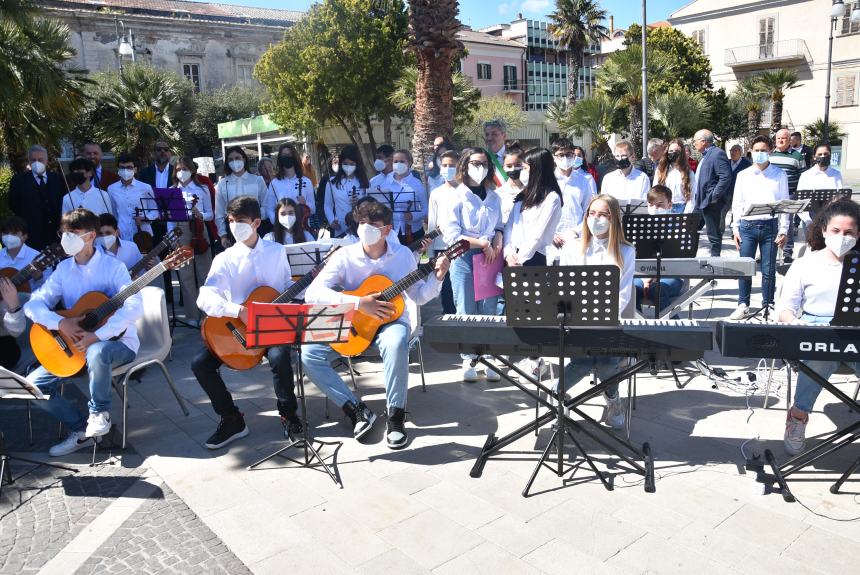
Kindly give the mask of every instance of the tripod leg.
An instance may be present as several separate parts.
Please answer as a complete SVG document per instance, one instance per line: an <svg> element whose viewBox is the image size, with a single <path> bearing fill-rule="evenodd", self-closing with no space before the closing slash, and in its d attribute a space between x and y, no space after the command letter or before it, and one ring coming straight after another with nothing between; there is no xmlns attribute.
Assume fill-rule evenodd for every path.
<svg viewBox="0 0 860 575"><path fill-rule="evenodd" d="M613 487L606 478L597 468L592 458L590 457L582 446L569 430L565 430L568 436L582 455L584 459L604 486L606 490L611 491L614 489Z"/></svg>
<svg viewBox="0 0 860 575"><path fill-rule="evenodd" d="M860 468L860 456L846 471L839 479L835 484L830 487L830 493L837 494L843 483L856 471Z"/></svg>
<svg viewBox="0 0 860 575"><path fill-rule="evenodd" d="M556 428L534 469L522 493L523 497L529 497L529 491L541 468L545 463L560 431L560 428ZM563 458L563 453L558 453L556 457Z"/></svg>
<svg viewBox="0 0 860 575"><path fill-rule="evenodd" d="M795 499L786 482L772 452L768 448L764 453L766 461L772 468L774 478L780 487L781 489L783 499L787 502L794 502Z"/></svg>
<svg viewBox="0 0 860 575"><path fill-rule="evenodd" d="M306 442L306 449L309 449L313 455L312 459L316 459L326 472L335 484L342 489L343 485L334 473L328 464L325 463L325 462L319 453L314 447L312 442Z"/></svg>

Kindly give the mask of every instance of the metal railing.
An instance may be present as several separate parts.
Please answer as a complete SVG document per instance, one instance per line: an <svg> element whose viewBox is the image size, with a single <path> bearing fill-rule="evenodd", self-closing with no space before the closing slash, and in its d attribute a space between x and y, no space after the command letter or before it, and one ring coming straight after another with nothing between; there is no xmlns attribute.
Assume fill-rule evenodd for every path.
<svg viewBox="0 0 860 575"><path fill-rule="evenodd" d="M725 49L725 65L730 66L753 64L760 62L785 61L800 59L812 60L804 39L790 39L769 43L763 43Z"/></svg>

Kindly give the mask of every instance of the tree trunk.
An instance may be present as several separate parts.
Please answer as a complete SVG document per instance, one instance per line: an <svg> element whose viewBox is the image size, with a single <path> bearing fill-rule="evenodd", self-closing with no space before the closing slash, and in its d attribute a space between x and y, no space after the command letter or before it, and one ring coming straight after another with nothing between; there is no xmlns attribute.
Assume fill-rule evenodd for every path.
<svg viewBox="0 0 860 575"><path fill-rule="evenodd" d="M630 118L630 140L638 157L638 155L642 149L642 129L641 102L639 105L631 104L628 107L628 111Z"/></svg>
<svg viewBox="0 0 860 575"><path fill-rule="evenodd" d="M781 129L782 120L783 104L783 99L774 97L772 101L771 134L771 138L774 138L777 131Z"/></svg>
<svg viewBox="0 0 860 575"><path fill-rule="evenodd" d="M414 132L412 142L412 150L414 165L424 167L434 151L433 142L437 136L451 137L453 133L453 84L451 72L451 64L454 53L452 50L444 50L437 54L434 50L419 50L417 54L418 76L416 86L416 103L414 113Z"/></svg>
<svg viewBox="0 0 860 575"><path fill-rule="evenodd" d="M390 116L383 117L383 131L384 143L388 145L393 145L392 126L392 120Z"/></svg>
<svg viewBox="0 0 860 575"><path fill-rule="evenodd" d="M368 139L370 146L370 155L374 157L377 147L378 147L373 133L373 129L370 117L365 115L364 119L365 129L368 135Z"/></svg>
<svg viewBox="0 0 860 575"><path fill-rule="evenodd" d="M568 106L572 106L577 101L578 87L578 58L574 51L578 52L578 48L571 46L567 53L567 65L568 69L567 82L567 100Z"/></svg>
<svg viewBox="0 0 860 575"><path fill-rule="evenodd" d="M353 119L346 119L339 116L333 116L337 122L347 133L352 143L357 147L366 166L372 164L372 158L369 158L358 126Z"/></svg>
<svg viewBox="0 0 860 575"><path fill-rule="evenodd" d="M747 111L747 127L746 148L747 150L751 149L752 140L758 135L759 125L759 113L753 110Z"/></svg>

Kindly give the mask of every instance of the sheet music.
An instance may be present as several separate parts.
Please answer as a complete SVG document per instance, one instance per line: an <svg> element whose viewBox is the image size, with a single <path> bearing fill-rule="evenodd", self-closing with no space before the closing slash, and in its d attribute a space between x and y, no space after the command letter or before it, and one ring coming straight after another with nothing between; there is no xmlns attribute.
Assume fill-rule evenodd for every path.
<svg viewBox="0 0 860 575"><path fill-rule="evenodd" d="M38 388L30 383L22 377L9 371L3 370L0 374L0 399L19 399L42 400L47 400L48 396L44 395Z"/></svg>
<svg viewBox="0 0 860 575"><path fill-rule="evenodd" d="M352 244L348 240L338 239L328 239L326 240L284 245L292 276L303 276L312 271L325 257L332 248L336 246Z"/></svg>

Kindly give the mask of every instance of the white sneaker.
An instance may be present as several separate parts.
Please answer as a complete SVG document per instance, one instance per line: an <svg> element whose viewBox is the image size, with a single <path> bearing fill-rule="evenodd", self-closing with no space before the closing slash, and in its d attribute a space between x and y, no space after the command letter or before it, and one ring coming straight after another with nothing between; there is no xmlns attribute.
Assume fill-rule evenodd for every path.
<svg viewBox="0 0 860 575"><path fill-rule="evenodd" d="M608 395L604 394L606 405L604 410L603 419L607 424L614 429L623 429L625 424L625 406L619 395L614 398L610 398Z"/></svg>
<svg viewBox="0 0 860 575"><path fill-rule="evenodd" d="M486 380L490 382L497 382L501 380L501 377L499 373L493 369L486 368Z"/></svg>
<svg viewBox="0 0 860 575"><path fill-rule="evenodd" d="M749 306L745 304L740 304L736 309L729 317L730 320L742 320L748 317L750 314Z"/></svg>
<svg viewBox="0 0 860 575"><path fill-rule="evenodd" d="M103 412L90 413L85 433L86 437L97 437L105 435L110 431L111 423L110 413L107 411L101 411Z"/></svg>
<svg viewBox="0 0 860 575"><path fill-rule="evenodd" d="M541 379L548 374L548 368L545 362L540 358L536 359L526 358L515 364L520 370L530 375L536 379ZM519 374L515 370L510 370L509 375L519 378Z"/></svg>
<svg viewBox="0 0 860 575"><path fill-rule="evenodd" d="M462 366L462 381L467 382L476 382L478 378L477 370L471 365L471 360L464 358Z"/></svg>
<svg viewBox="0 0 860 575"><path fill-rule="evenodd" d="M790 415L787 417L784 439L784 446L785 452L789 455L794 456L802 452L805 447L805 431L808 420L805 422L797 419Z"/></svg>
<svg viewBox="0 0 860 575"><path fill-rule="evenodd" d="M94 441L98 438L86 437L85 433L81 431L75 432L74 431L69 433L66 439L50 448L49 453L50 457L59 457L67 455L84 448L92 447Z"/></svg>

